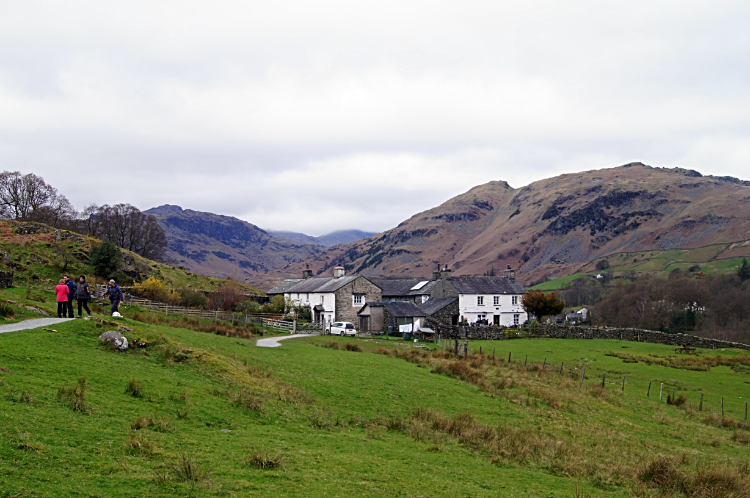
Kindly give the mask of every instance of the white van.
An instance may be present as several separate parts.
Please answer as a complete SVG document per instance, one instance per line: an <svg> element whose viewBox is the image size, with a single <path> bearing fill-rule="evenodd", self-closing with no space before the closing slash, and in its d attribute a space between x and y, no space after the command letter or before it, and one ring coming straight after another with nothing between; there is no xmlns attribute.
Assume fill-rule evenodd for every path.
<svg viewBox="0 0 750 498"><path fill-rule="evenodd" d="M357 332L354 325L350 322L333 322L330 327L330 335L351 336L356 336Z"/></svg>

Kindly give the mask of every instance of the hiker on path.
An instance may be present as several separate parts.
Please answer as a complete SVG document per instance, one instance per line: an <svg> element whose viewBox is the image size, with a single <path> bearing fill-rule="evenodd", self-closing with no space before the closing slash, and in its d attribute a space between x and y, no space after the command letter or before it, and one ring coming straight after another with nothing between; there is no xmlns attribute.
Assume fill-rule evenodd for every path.
<svg viewBox="0 0 750 498"><path fill-rule="evenodd" d="M88 307L87 304L91 297L89 286L85 279L85 275L80 275L79 282L76 287L76 291L75 296L78 302L78 318L82 318L82 308L85 309L89 317L91 316L91 312Z"/></svg>
<svg viewBox="0 0 750 498"><path fill-rule="evenodd" d="M111 315L118 311L118 307L121 300L124 301L124 296L121 290L116 284L114 280L110 280L108 289L101 295L103 296L107 295L112 303L111 308Z"/></svg>
<svg viewBox="0 0 750 498"><path fill-rule="evenodd" d="M58 318L64 318L66 314L68 298L69 289L62 278L59 283L55 288L55 292L57 297L58 313Z"/></svg>
<svg viewBox="0 0 750 498"><path fill-rule="evenodd" d="M73 300L75 299L76 291L77 287L75 282L71 279L70 279L68 275L64 275L65 284L68 288L68 294L67 309L69 318L74 318Z"/></svg>

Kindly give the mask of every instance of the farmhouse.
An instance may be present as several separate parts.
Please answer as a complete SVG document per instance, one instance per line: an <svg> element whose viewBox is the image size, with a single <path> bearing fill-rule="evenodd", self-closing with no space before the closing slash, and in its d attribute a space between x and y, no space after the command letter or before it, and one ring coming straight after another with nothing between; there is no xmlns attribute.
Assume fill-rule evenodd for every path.
<svg viewBox="0 0 750 498"><path fill-rule="evenodd" d="M392 331L405 332L414 332L420 330L426 316L425 312L412 302L406 301L390 301L386 302L368 302L359 312L359 330L362 332L377 333L388 330L390 326Z"/></svg>
<svg viewBox="0 0 750 498"><path fill-rule="evenodd" d="M310 307L313 322L325 325L338 321L348 321L356 324L358 319L357 312L369 301L382 301L382 294L381 289L366 278L358 275L346 276L344 267L334 267L332 277L313 277L311 270L304 270L302 279L288 279L266 293L271 296L283 294L285 298L298 305Z"/></svg>

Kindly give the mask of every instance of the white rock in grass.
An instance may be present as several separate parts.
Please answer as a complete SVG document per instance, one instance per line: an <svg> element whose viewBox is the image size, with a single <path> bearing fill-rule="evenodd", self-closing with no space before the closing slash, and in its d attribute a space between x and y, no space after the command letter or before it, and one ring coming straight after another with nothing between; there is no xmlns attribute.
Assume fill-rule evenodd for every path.
<svg viewBox="0 0 750 498"><path fill-rule="evenodd" d="M116 331L107 331L99 336L99 341L105 341L109 342L115 346L119 350L123 351L128 349L128 342L124 335Z"/></svg>

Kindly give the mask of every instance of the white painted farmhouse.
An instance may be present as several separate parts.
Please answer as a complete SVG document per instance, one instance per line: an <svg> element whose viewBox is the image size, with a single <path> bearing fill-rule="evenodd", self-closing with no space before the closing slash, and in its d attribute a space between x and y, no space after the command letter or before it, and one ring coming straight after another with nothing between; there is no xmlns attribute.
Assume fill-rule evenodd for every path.
<svg viewBox="0 0 750 498"><path fill-rule="evenodd" d="M471 277L454 277L449 281L458 292L459 300L459 311L461 319L473 323L484 320L494 325L509 326L522 324L529 318L522 306L521 302L525 289L514 279L512 269L503 277L493 276Z"/></svg>

